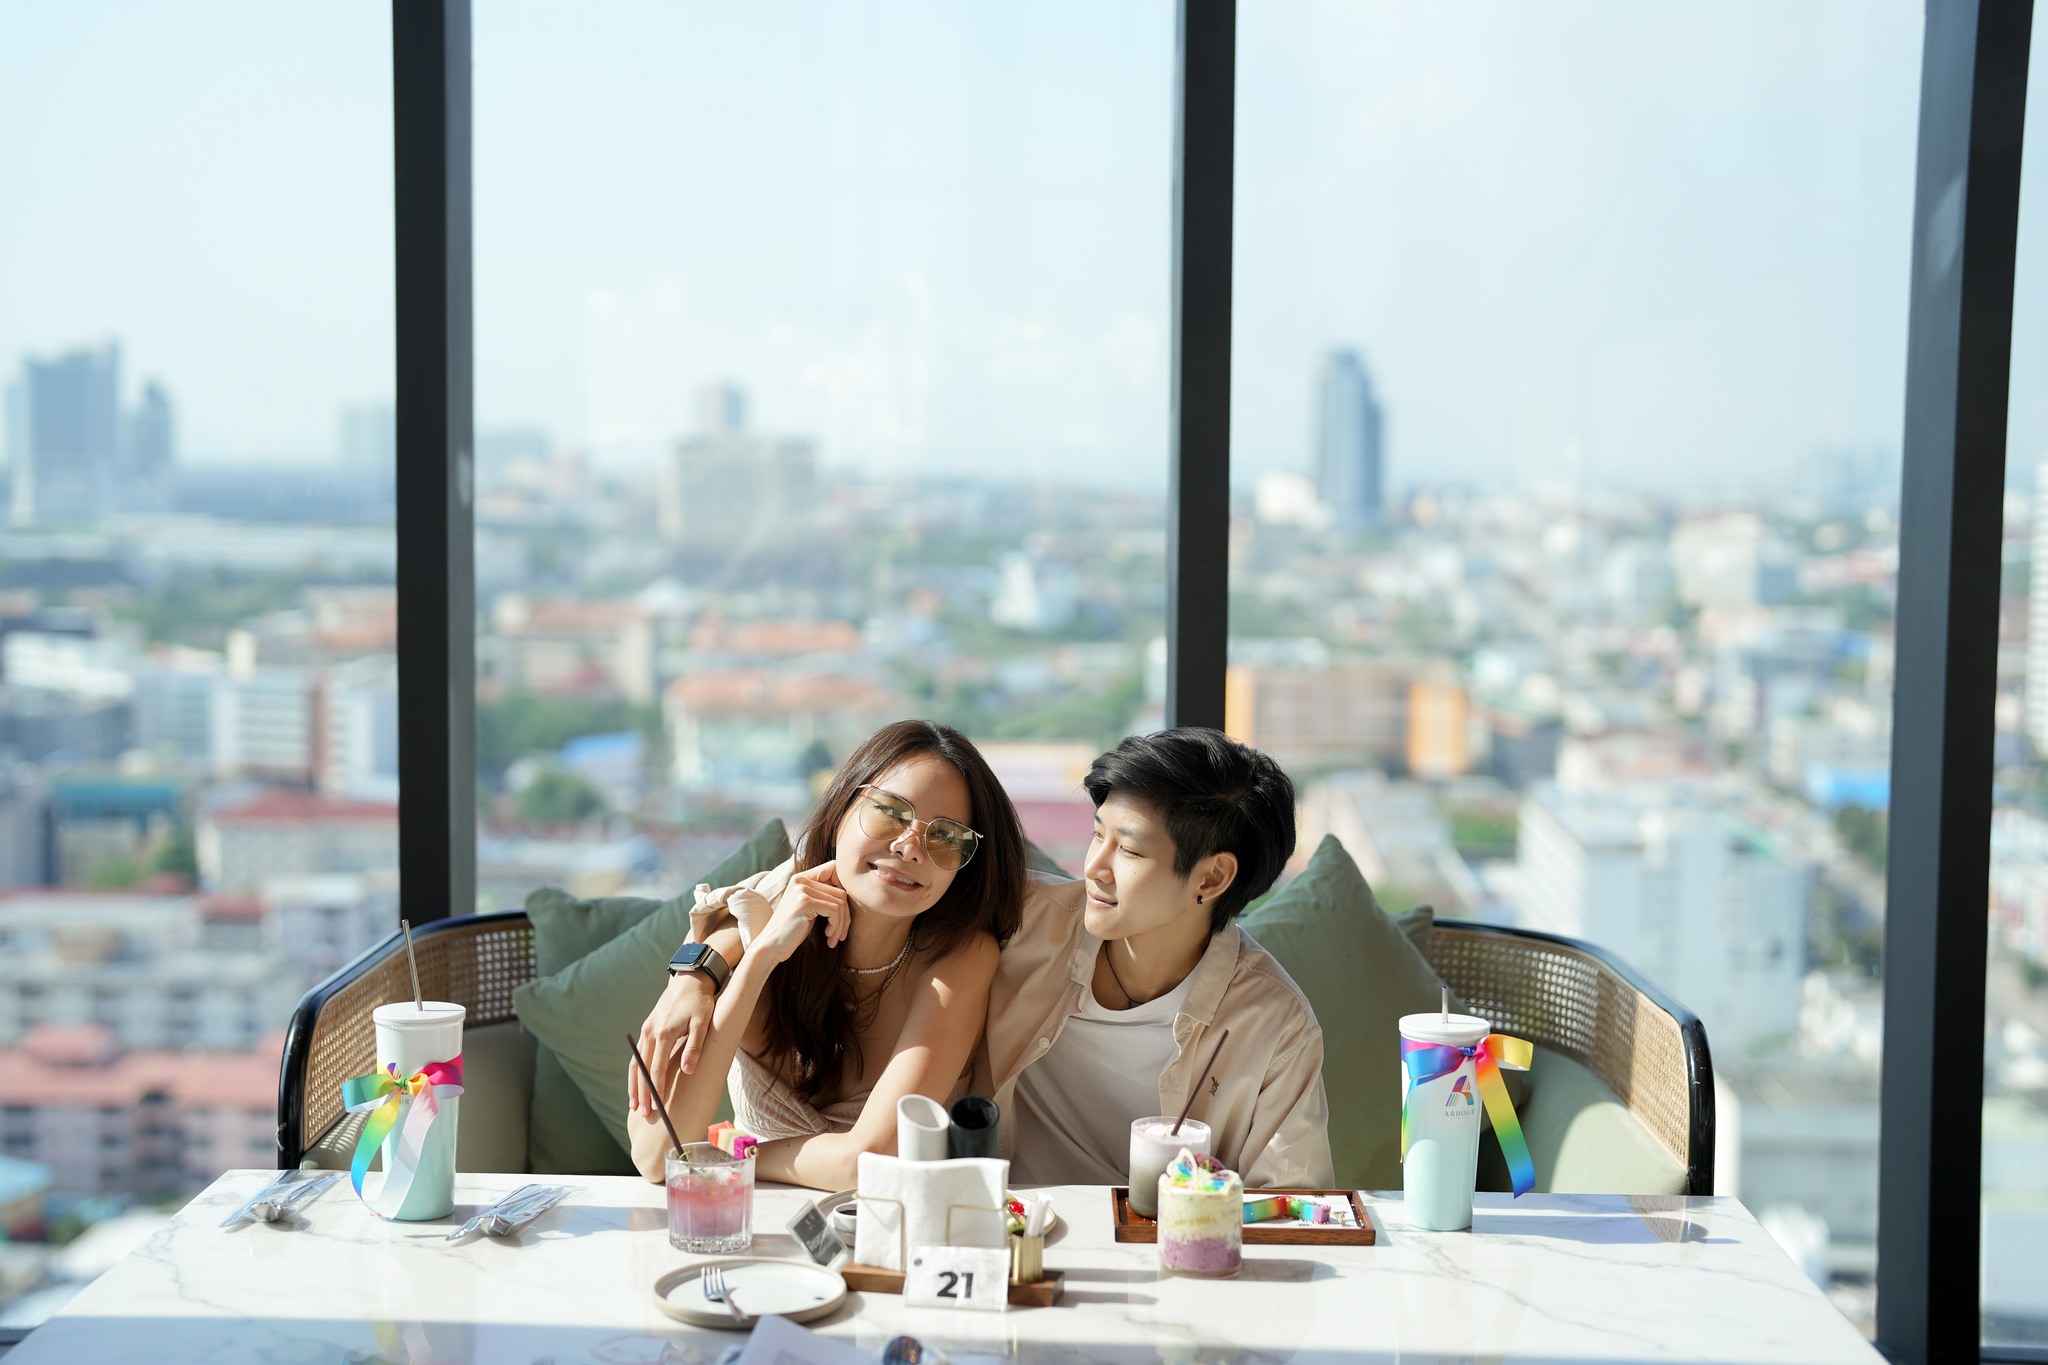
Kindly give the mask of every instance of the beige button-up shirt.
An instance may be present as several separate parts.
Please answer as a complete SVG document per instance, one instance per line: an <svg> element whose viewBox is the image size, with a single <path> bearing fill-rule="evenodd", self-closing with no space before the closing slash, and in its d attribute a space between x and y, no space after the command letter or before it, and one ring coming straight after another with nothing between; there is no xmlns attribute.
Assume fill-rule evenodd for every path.
<svg viewBox="0 0 2048 1365"><path fill-rule="evenodd" d="M1232 922L1214 936L1193 972L1187 998L1172 1024L1176 1054L1158 1079L1159 1113L1178 1114L1220 1028L1231 1032L1189 1115L1211 1126L1213 1154L1241 1175L1247 1188L1331 1186L1335 1181L1322 1072L1323 1038L1308 1001L1276 961ZM1005 1157L1014 1153L1017 1077L1051 1050L1091 984L1100 941L1084 929L1085 883L1032 873L1019 930L1001 954L989 1001L988 1023L974 1059L973 1089L996 1099L1004 1115L1000 1139Z"/></svg>

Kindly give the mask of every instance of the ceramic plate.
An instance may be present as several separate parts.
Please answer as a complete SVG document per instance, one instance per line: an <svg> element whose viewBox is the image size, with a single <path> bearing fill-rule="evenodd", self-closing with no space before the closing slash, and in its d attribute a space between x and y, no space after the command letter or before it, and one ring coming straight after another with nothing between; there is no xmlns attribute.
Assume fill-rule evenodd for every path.
<svg viewBox="0 0 2048 1365"><path fill-rule="evenodd" d="M656 1281L653 1292L658 1307L668 1316L693 1325L737 1329L751 1327L757 1315L781 1315L799 1323L829 1314L846 1298L846 1285L838 1272L807 1263L767 1258L729 1257L702 1262L667 1274ZM712 1264L723 1268L727 1292L745 1316L737 1321L725 1304L706 1299L700 1275Z"/></svg>

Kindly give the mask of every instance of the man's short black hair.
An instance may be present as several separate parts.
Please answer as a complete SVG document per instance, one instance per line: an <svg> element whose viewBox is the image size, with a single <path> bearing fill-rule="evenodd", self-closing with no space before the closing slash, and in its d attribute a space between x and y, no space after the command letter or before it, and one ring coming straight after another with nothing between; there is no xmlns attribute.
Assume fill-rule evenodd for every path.
<svg viewBox="0 0 2048 1365"><path fill-rule="evenodd" d="M1175 847L1174 872L1184 881L1198 861L1221 851L1236 855L1237 876L1212 906L1211 933L1217 933L1251 901L1271 887L1295 847L1295 793L1292 782L1273 758L1218 731L1203 727L1184 727L1128 738L1094 762L1083 784L1098 810L1112 791L1140 799L1158 808Z"/></svg>

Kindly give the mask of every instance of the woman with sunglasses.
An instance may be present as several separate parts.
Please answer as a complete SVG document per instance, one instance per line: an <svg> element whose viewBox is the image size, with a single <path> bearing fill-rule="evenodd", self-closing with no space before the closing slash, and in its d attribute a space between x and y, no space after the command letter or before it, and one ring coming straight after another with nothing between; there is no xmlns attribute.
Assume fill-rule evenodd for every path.
<svg viewBox="0 0 2048 1365"><path fill-rule="evenodd" d="M1022 831L1007 795L971 742L950 727L914 719L886 726L850 755L820 799L789 864L725 891L700 894L692 942L679 951L671 969L704 977L718 988L710 1027L698 1057L676 1059L658 1024L665 1010L658 1004L641 1038L670 1116L686 1140L705 1131L728 1084L738 1127L762 1140L756 1158L759 1177L829 1190L853 1185L860 1152L894 1152L897 1100L915 1092L944 1102L960 1087L979 1036L1000 949L1019 925L1025 880ZM650 1180L661 1181L668 1141L644 1083L629 1071L629 1130L635 1164ZM707 934L721 909L742 925Z"/></svg>

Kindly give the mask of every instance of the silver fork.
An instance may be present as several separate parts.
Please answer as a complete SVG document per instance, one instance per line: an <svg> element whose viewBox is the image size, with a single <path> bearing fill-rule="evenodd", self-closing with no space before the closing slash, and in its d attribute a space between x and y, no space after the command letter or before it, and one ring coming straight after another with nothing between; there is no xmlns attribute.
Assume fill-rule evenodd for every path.
<svg viewBox="0 0 2048 1365"><path fill-rule="evenodd" d="M726 1283L723 1268L716 1264L706 1267L701 1276L705 1297L712 1302L722 1302L736 1322L746 1322L746 1316L736 1303Z"/></svg>

